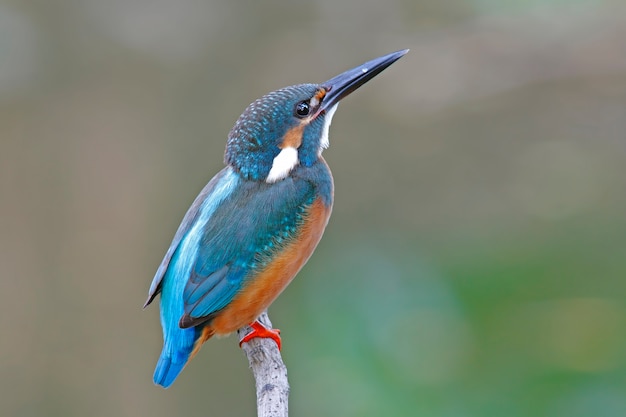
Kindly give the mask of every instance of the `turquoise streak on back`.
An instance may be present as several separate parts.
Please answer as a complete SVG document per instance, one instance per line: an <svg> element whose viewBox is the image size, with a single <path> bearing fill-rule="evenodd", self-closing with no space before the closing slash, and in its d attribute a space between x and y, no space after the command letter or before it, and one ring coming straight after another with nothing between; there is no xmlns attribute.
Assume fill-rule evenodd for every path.
<svg viewBox="0 0 626 417"><path fill-rule="evenodd" d="M163 328L164 345L153 376L154 382L166 388L170 386L187 363L197 337L195 328L185 329L178 328L178 321L183 314L183 303L181 295L185 285L185 280L175 278L177 270L185 268L179 262L180 251L177 250L172 259L168 270L163 280L161 299L161 320ZM186 237L181 246L188 241ZM177 268L179 266L184 268Z"/></svg>
<svg viewBox="0 0 626 417"><path fill-rule="evenodd" d="M153 376L154 382L166 388L170 386L185 366L194 347L195 342L202 332L202 326L185 329L179 328L179 321L184 313L184 304L183 295L185 287L195 262L203 233L203 229L219 205L228 197L239 182L238 176L230 168L226 168L217 182L208 184L188 212L177 233L182 238L171 243L176 246L170 259L166 258L156 275L152 287L157 288L160 284L161 292L161 319L163 331L164 345ZM163 277L159 274L164 272Z"/></svg>

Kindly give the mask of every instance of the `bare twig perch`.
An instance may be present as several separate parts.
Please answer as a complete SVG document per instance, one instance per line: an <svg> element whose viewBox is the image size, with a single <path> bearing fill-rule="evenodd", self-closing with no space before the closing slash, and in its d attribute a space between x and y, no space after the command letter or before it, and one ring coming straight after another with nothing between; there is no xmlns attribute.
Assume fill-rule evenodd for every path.
<svg viewBox="0 0 626 417"><path fill-rule="evenodd" d="M287 377L287 370L275 341L267 338L255 338L242 344L242 348L247 357L255 379L256 384L257 406L258 417L288 417L288 403L289 387ZM270 330L272 326L266 311L257 319ZM247 326L238 330L238 335L240 339L253 330Z"/></svg>

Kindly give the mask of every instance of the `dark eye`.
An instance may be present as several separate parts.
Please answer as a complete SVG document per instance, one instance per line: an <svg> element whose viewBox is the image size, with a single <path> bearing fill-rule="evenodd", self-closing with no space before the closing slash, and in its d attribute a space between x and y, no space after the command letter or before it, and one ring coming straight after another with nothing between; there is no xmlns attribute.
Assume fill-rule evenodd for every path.
<svg viewBox="0 0 626 417"><path fill-rule="evenodd" d="M309 103L305 101L301 101L303 102L298 103L295 108L295 111L298 116L303 117L308 115L310 111Z"/></svg>

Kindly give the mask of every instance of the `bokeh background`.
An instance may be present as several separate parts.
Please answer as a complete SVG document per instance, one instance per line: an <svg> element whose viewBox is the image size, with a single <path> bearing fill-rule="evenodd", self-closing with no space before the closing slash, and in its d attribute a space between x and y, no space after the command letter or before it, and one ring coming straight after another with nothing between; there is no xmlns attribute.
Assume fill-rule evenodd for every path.
<svg viewBox="0 0 626 417"><path fill-rule="evenodd" d="M291 413L298 416L537 416L626 416L626 4L620 0L394 0L388 1L16 0L0 2L0 416L254 416L254 382L235 337L210 341L169 391L154 386L150 378L162 344L157 307L141 310L150 281L186 209L204 184L220 169L227 132L247 104L264 93L289 84L322 81L374 57L409 47L411 53L341 104L331 130L331 148L324 152L336 179L336 207L324 239L310 263L269 311L275 325L283 330L284 352L292 388Z"/></svg>

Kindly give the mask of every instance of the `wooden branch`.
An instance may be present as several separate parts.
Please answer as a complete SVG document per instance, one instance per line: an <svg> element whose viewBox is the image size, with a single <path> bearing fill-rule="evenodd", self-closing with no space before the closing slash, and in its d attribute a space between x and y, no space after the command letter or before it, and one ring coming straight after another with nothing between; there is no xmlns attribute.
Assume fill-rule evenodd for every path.
<svg viewBox="0 0 626 417"><path fill-rule="evenodd" d="M279 350L274 340L266 338L255 338L242 345L242 349L247 357L256 382L257 408L258 417L288 417L288 404L289 386L287 378L287 369L283 361ZM257 320L270 330L272 326L266 311ZM248 325L237 331L240 340L252 330Z"/></svg>

